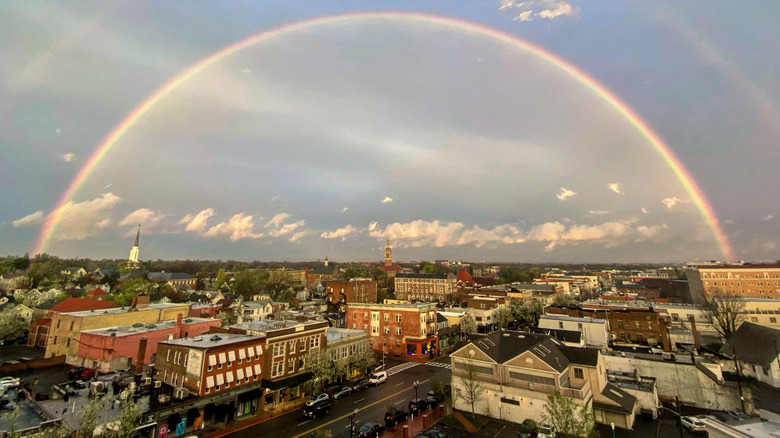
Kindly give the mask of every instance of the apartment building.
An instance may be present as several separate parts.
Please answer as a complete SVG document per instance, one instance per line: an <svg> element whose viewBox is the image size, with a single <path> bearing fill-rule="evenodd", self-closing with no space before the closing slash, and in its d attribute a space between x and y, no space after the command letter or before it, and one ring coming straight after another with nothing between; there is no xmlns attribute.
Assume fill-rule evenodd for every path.
<svg viewBox="0 0 780 438"><path fill-rule="evenodd" d="M725 293L747 298L763 298L780 299L780 265L754 265L750 264L734 265L703 265L686 269L691 296L694 303L702 304L713 294Z"/></svg>
<svg viewBox="0 0 780 438"><path fill-rule="evenodd" d="M576 317L565 315L546 314L540 316L538 328L545 329L573 331L581 333L582 339L585 346L596 348L604 348L608 347L610 336L609 326L607 320L603 319L588 317Z"/></svg>
<svg viewBox="0 0 780 438"><path fill-rule="evenodd" d="M395 284L395 295L397 299L402 300L432 302L450 302L453 298L458 289L457 278L451 274L402 273L397 273L394 278Z"/></svg>
<svg viewBox="0 0 780 438"><path fill-rule="evenodd" d="M371 348L368 342L367 332L363 330L330 327L327 332L327 343L326 351L329 358L335 365L336 369L345 370L344 374L335 378L336 381L342 381L354 379L366 370L359 369L359 366L349 367L353 363L353 359L365 354Z"/></svg>
<svg viewBox="0 0 780 438"><path fill-rule="evenodd" d="M608 381L603 358L598 349L569 347L549 336L515 331L500 331L468 344L450 355L452 368L453 408L471 412L471 408L458 394L467 391L468 370L474 370L473 374L483 387L475 407L476 412L492 417L518 423L528 418L542 423L549 394L559 394L568 398L579 406L586 406L593 410L596 422L606 424L614 423L616 427L632 429L636 407L636 398Z"/></svg>
<svg viewBox="0 0 780 438"><path fill-rule="evenodd" d="M405 356L411 359L426 359L438 351L437 322L436 303L408 303L386 304L364 303L348 303L346 315L346 324L347 328L367 331L370 346L377 354L382 354L383 350L388 354L398 356Z"/></svg>
<svg viewBox="0 0 780 438"><path fill-rule="evenodd" d="M350 279L348 280L330 280L325 282L325 300L331 306L345 308L347 302L370 303L375 303L377 300L377 282L369 279Z"/></svg>

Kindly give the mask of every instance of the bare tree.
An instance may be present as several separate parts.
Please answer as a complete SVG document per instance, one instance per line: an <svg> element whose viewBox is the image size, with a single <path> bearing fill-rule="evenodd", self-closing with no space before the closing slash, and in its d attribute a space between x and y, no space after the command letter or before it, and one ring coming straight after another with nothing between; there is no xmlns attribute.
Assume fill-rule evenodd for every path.
<svg viewBox="0 0 780 438"><path fill-rule="evenodd" d="M716 292L709 295L704 305L704 313L707 320L724 340L728 340L746 318L745 315L746 305L739 297L731 293L723 292Z"/></svg>
<svg viewBox="0 0 780 438"><path fill-rule="evenodd" d="M461 333L466 337L475 332L477 327L475 318L470 315L466 314L466 315L462 317L460 323Z"/></svg>
<svg viewBox="0 0 780 438"><path fill-rule="evenodd" d="M478 378L478 372L477 368L473 363L470 357L458 374L463 385L463 390L456 392L456 396L471 406L472 419L475 415L475 405L482 399L484 386Z"/></svg>

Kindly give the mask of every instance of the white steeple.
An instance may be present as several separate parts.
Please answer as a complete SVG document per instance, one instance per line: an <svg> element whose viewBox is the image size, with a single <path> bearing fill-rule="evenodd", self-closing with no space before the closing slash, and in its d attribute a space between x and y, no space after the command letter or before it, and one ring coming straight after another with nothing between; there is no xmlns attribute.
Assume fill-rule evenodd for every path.
<svg viewBox="0 0 780 438"><path fill-rule="evenodd" d="M138 259L139 255L139 247L140 229L141 225L139 223L137 233L134 244L130 252L128 261L134 265L138 265L139 263Z"/></svg>

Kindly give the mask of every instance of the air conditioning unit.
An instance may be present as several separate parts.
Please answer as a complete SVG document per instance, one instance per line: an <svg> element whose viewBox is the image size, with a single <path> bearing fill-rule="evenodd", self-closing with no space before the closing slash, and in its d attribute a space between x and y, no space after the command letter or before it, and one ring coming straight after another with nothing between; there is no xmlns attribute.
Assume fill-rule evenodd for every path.
<svg viewBox="0 0 780 438"><path fill-rule="evenodd" d="M162 381L158 380L154 382L154 388L160 388L162 383Z"/></svg>
<svg viewBox="0 0 780 438"><path fill-rule="evenodd" d="M146 377L141 380L141 385L150 385L152 381L151 377Z"/></svg>
<svg viewBox="0 0 780 438"><path fill-rule="evenodd" d="M169 402L170 400L170 396L166 394L160 394L158 397L158 402L161 404L165 404Z"/></svg>
<svg viewBox="0 0 780 438"><path fill-rule="evenodd" d="M183 399L187 397L189 393L185 388L181 387L175 387L173 393L173 397L176 399Z"/></svg>

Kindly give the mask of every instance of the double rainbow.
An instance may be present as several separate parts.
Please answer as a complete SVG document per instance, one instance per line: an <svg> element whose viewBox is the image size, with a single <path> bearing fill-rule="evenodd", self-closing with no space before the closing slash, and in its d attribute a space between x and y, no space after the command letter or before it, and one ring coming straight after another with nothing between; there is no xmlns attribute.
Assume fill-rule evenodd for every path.
<svg viewBox="0 0 780 438"><path fill-rule="evenodd" d="M100 162L125 134L130 129L159 102L185 83L212 65L233 54L253 45L284 34L321 24L349 23L360 20L375 20L413 22L436 25L491 38L499 42L532 54L562 70L601 98L627 120L659 154L676 176L712 231L726 260L734 259L728 240L721 227L712 207L695 181L667 144L636 114L623 102L609 90L578 68L552 53L509 34L477 24L457 19L419 13L391 12L370 13L354 13L322 17L286 25L257 34L227 47L197 62L171 78L133 110L113 131L106 136L69 185L46 220L34 247L31 252L37 254L45 251L62 216L64 209Z"/></svg>

